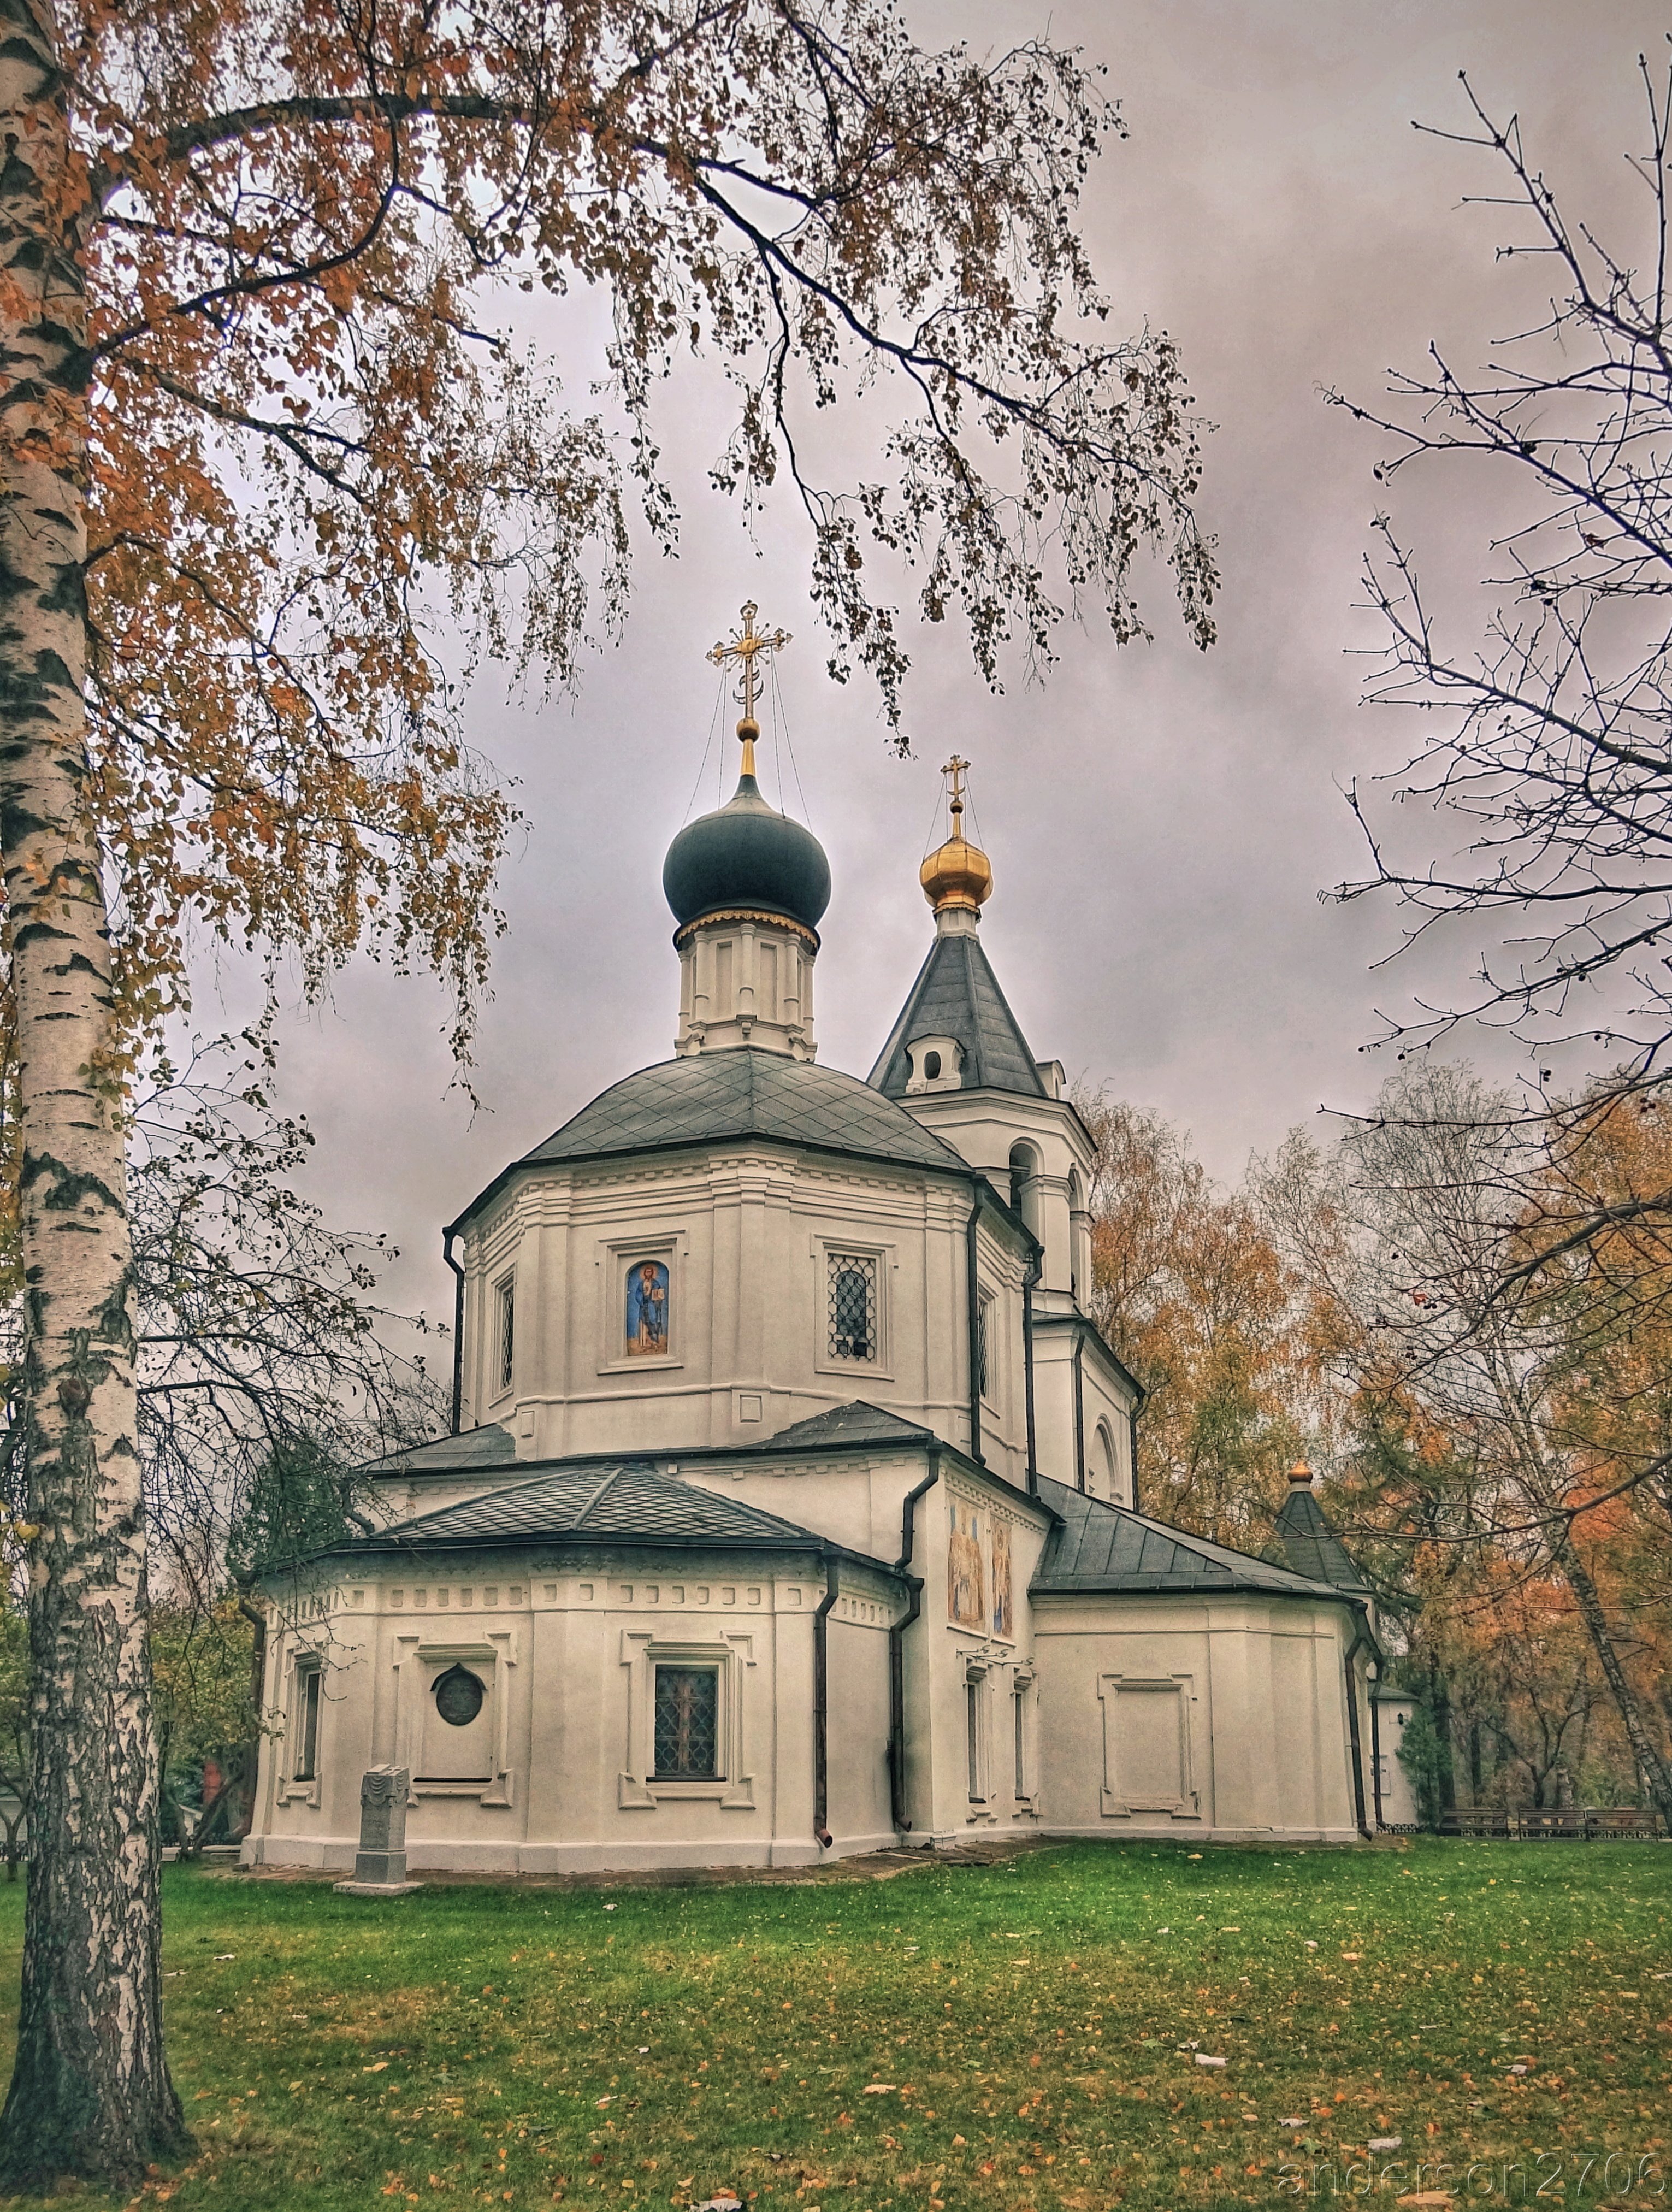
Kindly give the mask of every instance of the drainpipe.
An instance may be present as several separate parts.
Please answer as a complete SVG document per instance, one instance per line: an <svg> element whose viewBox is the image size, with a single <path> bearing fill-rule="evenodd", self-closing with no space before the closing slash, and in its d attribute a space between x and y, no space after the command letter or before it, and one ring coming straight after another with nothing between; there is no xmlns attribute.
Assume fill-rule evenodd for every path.
<svg viewBox="0 0 1672 2212"><path fill-rule="evenodd" d="M1032 1293L1043 1279L1043 1250L1037 1249L1023 1283L1023 1317L1027 1468L1027 1486L1030 1495L1037 1495L1038 1477L1036 1428L1033 1320Z"/></svg>
<svg viewBox="0 0 1672 2212"><path fill-rule="evenodd" d="M889 1631L890 1728L889 1759L891 1819L896 1833L909 1833L912 1824L904 1814L905 1771L903 1649L905 1633L921 1615L923 1580L909 1571L915 1548L915 1522L917 1502L939 1480L939 1450L930 1449L930 1470L925 1480L907 1494L903 1506L902 1549L895 1568L907 1577L909 1595L906 1613Z"/></svg>
<svg viewBox="0 0 1672 2212"><path fill-rule="evenodd" d="M814 1835L820 1846L828 1849L833 1841L828 1828L828 1617L838 1596L838 1565L835 1556L824 1550L826 1589L813 1619Z"/></svg>
<svg viewBox="0 0 1672 2212"><path fill-rule="evenodd" d="M979 1346L980 1308L977 1268L978 1225L982 1203L980 1185L976 1186L966 1232L967 1327L969 1364L969 1408L970 1429L970 1456L978 1463L984 1464L982 1449L981 1389Z"/></svg>
<svg viewBox="0 0 1672 2212"><path fill-rule="evenodd" d="M444 1231L444 1260L455 1276L453 1381L452 1384L451 1431L455 1435L459 1434L462 1415L462 1340L465 1310L465 1275L461 1264L454 1258L452 1247L454 1231L449 1228Z"/></svg>
<svg viewBox="0 0 1672 2212"><path fill-rule="evenodd" d="M1361 1736L1353 1662L1361 1649L1376 1649L1366 1631L1363 1619L1355 1610L1356 1632L1345 1656L1344 1666L1356 1817L1359 1832L1368 1841L1372 1834L1367 1825Z"/></svg>
<svg viewBox="0 0 1672 2212"><path fill-rule="evenodd" d="M1131 1507L1134 1511L1140 1510L1138 1435L1138 1409L1134 1407L1128 1410L1129 1444L1131 1482Z"/></svg>
<svg viewBox="0 0 1672 2212"><path fill-rule="evenodd" d="M1381 1767L1382 1760L1379 1730L1379 1706L1372 1688L1369 1699L1371 1739L1371 1769L1376 1831L1381 1832L1384 1826Z"/></svg>
<svg viewBox="0 0 1672 2212"><path fill-rule="evenodd" d="M1083 1361L1084 1331L1077 1331L1073 1355L1073 1385L1076 1480L1078 1490L1083 1493L1086 1491L1084 1425Z"/></svg>

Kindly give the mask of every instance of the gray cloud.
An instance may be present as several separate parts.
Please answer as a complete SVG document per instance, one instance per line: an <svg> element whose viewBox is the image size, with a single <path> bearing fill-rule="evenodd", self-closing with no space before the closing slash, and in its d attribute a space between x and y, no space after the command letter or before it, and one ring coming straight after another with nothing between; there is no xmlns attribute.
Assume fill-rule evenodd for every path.
<svg viewBox="0 0 1672 2212"><path fill-rule="evenodd" d="M1590 204L1622 205L1623 151L1640 138L1635 54L1663 50L1662 12L1624 0L1602 11L1545 2L1147 0L1117 10L1082 3L1050 9L1050 35L1107 58L1133 132L1095 177L1088 225L1120 314L1173 331L1214 434L1202 507L1223 552L1222 643L1205 658L1185 643L1158 573L1146 592L1156 642L1117 652L1095 627L1068 631L1049 687L988 697L947 635L923 634L909 707L918 757L891 758L871 695L831 686L802 586L806 548L787 514L769 517L761 561L697 487L721 416L683 385L669 443L689 475L684 558L643 562L628 638L591 664L577 702L506 708L484 680L471 709L476 741L520 786L530 827L504 878L509 922L481 1034L479 1115L450 1085L437 994L363 963L341 978L330 1007L286 1021L287 1099L310 1115L321 1139L313 1189L337 1220L391 1230L408 1249L396 1294L446 1310L435 1228L495 1172L612 1079L671 1050L678 974L659 884L661 854L684 814L715 700L703 652L748 595L798 634L781 676L803 785L836 877L818 980L822 1056L866 1071L929 940L915 872L945 754L955 745L976 762L975 796L998 881L982 936L1035 1050L1189 1125L1211 1166L1228 1175L1319 1104L1361 1102L1383 1070L1358 1049L1415 976L1366 971L1395 939L1392 912L1320 905L1318 889L1358 870L1362 858L1337 785L1395 757L1394 720L1360 709L1349 647L1373 639L1352 603L1375 487L1371 444L1318 398L1322 384L1376 396L1389 364L1414 362L1433 336L1472 362L1523 316L1537 283L1493 261L1501 218L1458 204L1491 185L1481 160L1414 133L1411 118L1460 125L1459 68L1522 119L1547 168ZM1477 573L1479 522L1413 489L1399 503L1443 573ZM998 43L1044 26L1044 9L989 3L913 11L921 36Z"/></svg>

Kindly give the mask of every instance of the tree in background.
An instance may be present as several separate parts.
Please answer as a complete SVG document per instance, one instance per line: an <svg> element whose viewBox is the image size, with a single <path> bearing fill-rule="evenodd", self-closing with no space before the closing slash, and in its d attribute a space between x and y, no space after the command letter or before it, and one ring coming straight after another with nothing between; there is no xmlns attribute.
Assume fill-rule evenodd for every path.
<svg viewBox="0 0 1672 2212"><path fill-rule="evenodd" d="M133 1236L137 1447L155 1597L147 1609L161 1824L190 1848L238 1809L252 1784L260 1728L263 1616L241 1595L256 1572L317 1542L335 1540L361 1509L354 1466L435 1431L445 1406L422 1360L386 1340L423 1328L374 1302L378 1267L394 1253L379 1238L332 1231L294 1186L312 1139L305 1125L274 1112L271 1042L264 1028L203 1046L181 1069L155 1054L131 1094L126 1206ZM33 1868L40 1844L33 1813L30 1673L23 1648L27 1621L8 1595L0 1612L0 1794L10 1866L27 1818ZM26 1312L17 1291L0 1301L0 1383L14 1407L22 1376ZM0 1458L12 1529L29 1539L22 1424L12 1418ZM0 1276L17 1284L15 1216L0 1223ZM21 1559L9 1557L8 1571L21 1582Z"/></svg>
<svg viewBox="0 0 1672 2212"><path fill-rule="evenodd" d="M1097 1147L1091 1194L1093 1319L1146 1392L1141 1429L1142 1498L1146 1509L1213 1540L1257 1553L1267 1547L1290 1467L1313 1449L1321 1406L1302 1329L1298 1284L1247 1193L1219 1190L1189 1153L1188 1139L1159 1117L1097 1093L1079 1092L1074 1102Z"/></svg>
<svg viewBox="0 0 1672 2212"><path fill-rule="evenodd" d="M9 1575L0 1588L0 1828L3 1829L6 1881L15 1882L27 1820L31 1778L29 1709L30 1702L27 1613L14 1595Z"/></svg>
<svg viewBox="0 0 1672 2212"><path fill-rule="evenodd" d="M8 0L0 100L10 157L0 179L0 819L26 1331L15 1398L27 1495L34 1688L34 1824L17 2063L0 2130L0 2189L33 2187L65 2173L126 2184L186 2140L161 2049L144 1500L136 1398L136 1295L124 1164L125 1089L137 1038L185 1000L191 948L206 937L291 951L313 984L364 940L450 981L461 1053L496 923L490 891L511 810L461 739L448 641L562 683L625 603L629 488L663 550L678 532L652 402L677 353L715 362L736 397L733 429L710 475L749 512L781 477L810 521L812 585L840 677L863 665L896 717L906 654L872 563L915 563L918 611L961 620L989 678L1009 641L1037 665L1064 606L1101 599L1117 639L1140 632L1134 564L1148 550L1170 564L1190 634L1210 641L1213 566L1190 513L1198 467L1192 414L1174 348L1163 335L1114 336L1074 226L1082 180L1117 119L1075 58L1032 40L987 61L921 52L885 4L782 0L347 9L309 0L146 0L127 10ZM599 410L570 411L538 356L493 327L516 291L581 284L606 299L618 444ZM820 427L867 386L883 432L861 482L824 470Z"/></svg>
<svg viewBox="0 0 1672 2212"><path fill-rule="evenodd" d="M1353 795L1371 844L1371 872L1337 896L1391 893L1406 914L1406 942L1456 941L1471 965L1470 996L1419 1011L1391 1032L1405 1052L1443 1042L1470 1022L1507 1031L1526 1047L1537 1082L1525 1097L1493 1099L1503 1138L1493 1160L1526 1208L1515 1267L1607 1238L1625 1218L1672 1225L1672 1181L1605 1205L1579 1166L1600 1107L1663 1099L1672 1073L1672 974L1664 951L1672 921L1672 387L1668 167L1672 85L1641 62L1647 124L1628 238L1611 246L1604 226L1566 214L1525 148L1517 118L1496 119L1464 81L1473 126L1438 135L1480 150L1495 173L1493 204L1522 218L1499 263L1535 257L1531 321L1473 372L1432 349L1426 369L1395 379L1392 405L1378 410L1334 398L1389 441L1376 476L1389 488L1412 474L1453 490L1448 514L1478 515L1484 494L1496 609L1478 644L1426 592L1417 556L1384 514L1365 580L1387 638L1367 698L1417 710L1424 739L1390 782L1404 820L1451 827L1460 850L1409 850L1377 830L1362 793ZM1557 1055L1578 1053L1590 1079L1552 1087ZM1475 976L1483 930L1499 940Z"/></svg>
<svg viewBox="0 0 1672 2212"><path fill-rule="evenodd" d="M1410 1547L1412 1591L1456 1584L1426 1638L1436 1650L1472 1616L1496 1647L1530 1640L1527 1608L1553 1581L1565 1595L1545 1615L1578 1622L1656 1807L1672 1822L1672 1767L1645 1677L1637 1611L1618 1572L1616 1528L1604 1509L1635 1494L1651 1501L1653 1462L1603 1444L1617 1410L1633 1398L1607 1381L1610 1364L1666 1306L1659 1233L1649 1216L1628 1206L1609 1240L1581 1239L1558 1261L1541 1248L1536 1267L1523 1264L1544 1216L1544 1188L1509 1124L1506 1102L1466 1068L1425 1062L1389 1079L1372 1117L1353 1126L1328 1154L1297 1133L1257 1179L1262 1208L1306 1294L1318 1364L1339 1395L1341 1429L1359 1437L1368 1493L1347 1524ZM1598 1100L1596 1154L1572 1152L1569 1164L1603 1194L1620 1183L1619 1147L1603 1144L1621 1103ZM1595 1703L1572 1667L1572 1684L1560 1735ZM1554 1705L1528 1722L1547 1736ZM1577 1105L1572 1126L1589 1126Z"/></svg>

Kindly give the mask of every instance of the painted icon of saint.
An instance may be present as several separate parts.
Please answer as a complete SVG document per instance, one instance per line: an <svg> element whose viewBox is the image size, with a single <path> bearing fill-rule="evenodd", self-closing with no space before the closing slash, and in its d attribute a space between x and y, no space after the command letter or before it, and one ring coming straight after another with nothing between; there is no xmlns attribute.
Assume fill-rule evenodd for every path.
<svg viewBox="0 0 1672 2212"><path fill-rule="evenodd" d="M1011 1558L1011 1531L1007 1522L994 1519L992 1534L993 1633L1006 1639L1013 1634L1013 1613Z"/></svg>
<svg viewBox="0 0 1672 2212"><path fill-rule="evenodd" d="M626 1348L629 1356L665 1356L668 1345L669 1270L664 1262L648 1260L633 1264L628 1272L626 1296Z"/></svg>
<svg viewBox="0 0 1672 2212"><path fill-rule="evenodd" d="M986 1626L985 1584L978 1516L975 1510L952 1503L948 1557L949 1616L954 1624L979 1630Z"/></svg>

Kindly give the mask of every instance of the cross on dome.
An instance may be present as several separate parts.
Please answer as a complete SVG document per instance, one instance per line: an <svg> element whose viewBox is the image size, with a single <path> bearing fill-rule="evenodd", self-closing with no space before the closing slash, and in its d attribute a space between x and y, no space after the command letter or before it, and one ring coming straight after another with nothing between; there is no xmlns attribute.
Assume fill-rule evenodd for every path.
<svg viewBox="0 0 1672 2212"><path fill-rule="evenodd" d="M964 778L972 763L955 753L941 771L947 781L951 835L923 863L919 875L922 888L939 922L954 915L978 920L980 906L992 895L993 872L988 856L980 848L966 842L964 833Z"/></svg>
<svg viewBox="0 0 1672 2212"><path fill-rule="evenodd" d="M752 777L755 774L754 744L760 732L755 708L761 671L757 664L763 654L769 665L773 656L793 640L781 627L769 632L757 632L755 626L760 611L752 599L740 609L740 630L733 639L718 641L706 657L724 671L733 664L741 670L741 679L735 697L745 711L736 730L743 745L742 774Z"/></svg>

